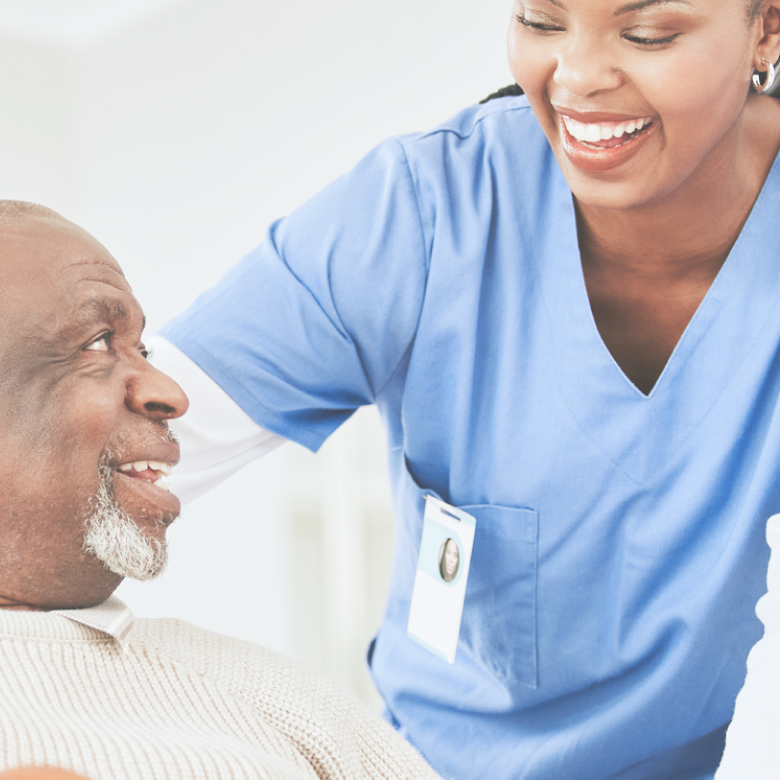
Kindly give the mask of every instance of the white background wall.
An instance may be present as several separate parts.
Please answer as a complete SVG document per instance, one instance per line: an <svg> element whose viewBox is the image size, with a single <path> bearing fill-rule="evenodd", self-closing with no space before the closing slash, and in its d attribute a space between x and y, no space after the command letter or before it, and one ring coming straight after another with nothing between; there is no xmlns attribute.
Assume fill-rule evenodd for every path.
<svg viewBox="0 0 780 780"><path fill-rule="evenodd" d="M512 0L34 0L0 0L0 196L45 203L92 232L118 258L147 313L151 333L263 238L266 226L344 171L387 135L427 128L511 81L505 61L505 30ZM200 625L263 643L333 673L361 695L375 701L361 661L365 645L381 619L393 538L380 426L371 409L360 413L328 442L317 457L289 444L189 506L171 531L172 561L168 571L154 584L124 583L119 592L139 614L180 616Z"/></svg>

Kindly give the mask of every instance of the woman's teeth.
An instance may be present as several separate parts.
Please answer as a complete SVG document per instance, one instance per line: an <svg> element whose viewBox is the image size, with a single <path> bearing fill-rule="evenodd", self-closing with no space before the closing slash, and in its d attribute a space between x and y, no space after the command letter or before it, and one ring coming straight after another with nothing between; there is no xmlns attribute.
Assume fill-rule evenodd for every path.
<svg viewBox="0 0 780 780"><path fill-rule="evenodd" d="M616 138L620 138L625 135L629 135L646 127L652 122L652 118L638 118L620 122L583 123L562 114L564 123L569 134L578 141L591 144Z"/></svg>

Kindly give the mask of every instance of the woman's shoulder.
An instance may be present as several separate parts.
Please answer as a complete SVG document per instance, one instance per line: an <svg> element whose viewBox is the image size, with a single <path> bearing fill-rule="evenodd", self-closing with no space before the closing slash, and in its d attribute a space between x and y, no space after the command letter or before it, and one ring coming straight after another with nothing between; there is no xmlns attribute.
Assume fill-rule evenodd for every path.
<svg viewBox="0 0 780 780"><path fill-rule="evenodd" d="M519 140L518 134L545 137L537 122L525 96L511 94L483 102L463 109L445 121L426 131L398 137L402 144L408 147L420 146L433 139L445 142L456 143L471 139L478 142L500 142L504 140Z"/></svg>
<svg viewBox="0 0 780 780"><path fill-rule="evenodd" d="M467 193L478 181L491 188L502 181L517 191L536 191L539 181L547 177L553 158L551 148L524 95L510 95L466 108L428 131L397 137L392 141L399 143L404 157L420 190L445 197L455 188Z"/></svg>

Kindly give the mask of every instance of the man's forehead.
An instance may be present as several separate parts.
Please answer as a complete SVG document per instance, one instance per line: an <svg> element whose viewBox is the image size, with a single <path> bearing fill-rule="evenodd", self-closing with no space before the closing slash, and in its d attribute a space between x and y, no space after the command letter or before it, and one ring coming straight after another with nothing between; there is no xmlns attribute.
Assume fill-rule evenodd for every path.
<svg viewBox="0 0 780 780"><path fill-rule="evenodd" d="M123 326L142 329L146 322L139 303L132 294L129 284L121 273L110 265L100 263L78 262L63 267L56 281L56 303L50 301L49 308L53 316L47 318L45 313L41 323L43 327L40 336L50 341L77 341L87 337L97 335L94 331L103 327L113 329Z"/></svg>
<svg viewBox="0 0 780 780"><path fill-rule="evenodd" d="M92 276L97 280L115 284L119 289L129 289L119 266L105 248L91 235L76 225L57 215L34 217L0 225L0 272L11 276L15 271L28 278L30 270L39 273L45 278L65 273L72 277L83 275L85 279Z"/></svg>
<svg viewBox="0 0 780 780"><path fill-rule="evenodd" d="M111 321L142 317L141 311L119 266L103 246L83 230L61 218L41 218L2 228L0 236L0 297L5 297L9 319L16 315L19 326L33 326L36 337L48 340L75 336L80 329L97 320Z"/></svg>
<svg viewBox="0 0 780 780"><path fill-rule="evenodd" d="M74 259L72 262L61 262L58 267L50 269L53 281L77 296L94 296L97 291L103 295L132 296L131 288L118 265L108 253L103 257L99 256Z"/></svg>

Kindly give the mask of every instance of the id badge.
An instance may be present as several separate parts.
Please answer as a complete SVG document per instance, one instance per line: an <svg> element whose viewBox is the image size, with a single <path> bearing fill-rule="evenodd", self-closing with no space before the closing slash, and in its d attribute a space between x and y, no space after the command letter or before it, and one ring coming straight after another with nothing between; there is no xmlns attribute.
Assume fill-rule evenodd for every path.
<svg viewBox="0 0 780 780"><path fill-rule="evenodd" d="M476 525L475 517L428 494L426 501L422 536L407 628L407 636L434 654L452 664L455 660Z"/></svg>

